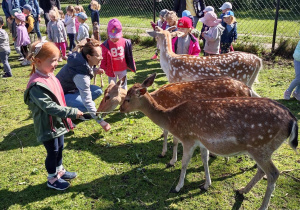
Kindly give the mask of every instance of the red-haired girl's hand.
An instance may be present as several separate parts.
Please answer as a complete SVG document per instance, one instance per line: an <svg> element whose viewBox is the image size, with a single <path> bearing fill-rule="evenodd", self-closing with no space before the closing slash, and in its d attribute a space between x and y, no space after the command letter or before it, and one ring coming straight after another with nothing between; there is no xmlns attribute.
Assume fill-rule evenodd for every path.
<svg viewBox="0 0 300 210"><path fill-rule="evenodd" d="M76 119L79 119L82 115L83 117L83 111L82 113L79 109L76 116Z"/></svg>

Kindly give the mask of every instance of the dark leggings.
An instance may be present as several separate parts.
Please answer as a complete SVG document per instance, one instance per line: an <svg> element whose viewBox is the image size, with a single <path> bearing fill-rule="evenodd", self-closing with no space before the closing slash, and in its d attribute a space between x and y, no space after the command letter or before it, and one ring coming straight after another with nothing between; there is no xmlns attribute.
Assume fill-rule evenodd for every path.
<svg viewBox="0 0 300 210"><path fill-rule="evenodd" d="M28 53L28 49L27 45L25 46L21 46L20 49L21 47L21 52L25 59L27 57Z"/></svg>
<svg viewBox="0 0 300 210"><path fill-rule="evenodd" d="M75 41L75 34L72 34L68 33L67 36L68 34L69 42L70 42L69 47L69 51L72 51L75 46L76 46Z"/></svg>
<svg viewBox="0 0 300 210"><path fill-rule="evenodd" d="M63 135L56 138L43 142L44 145L47 151L47 156L45 160L45 164L48 174L52 174L56 173L56 167L62 165L62 153L64 146L64 135Z"/></svg>

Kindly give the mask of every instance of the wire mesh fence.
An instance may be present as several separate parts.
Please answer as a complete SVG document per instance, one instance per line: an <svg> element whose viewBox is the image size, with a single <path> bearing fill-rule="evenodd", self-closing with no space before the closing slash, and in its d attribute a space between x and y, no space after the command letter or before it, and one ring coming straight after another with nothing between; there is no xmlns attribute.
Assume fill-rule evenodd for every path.
<svg viewBox="0 0 300 210"><path fill-rule="evenodd" d="M173 10L174 0L163 0L154 4L155 0L128 0L124 1L116 0L97 0L101 4L100 19L101 30L105 32L108 21L112 18L117 18L122 22L124 29L124 34L129 33L134 33L143 34L147 29L151 29L150 22L154 17L154 12L155 10L156 21L160 10L164 9ZM272 43L276 13L276 5L279 0L232 0L233 10L238 23L238 33L241 39L255 40L262 43ZM284 39L291 38L297 38L299 33L300 25L300 0L280 0L277 30L277 41L280 37ZM67 5L82 4L87 14L91 14L87 8L91 0L61 0L63 10ZM215 12L220 16L221 12L220 8L224 2L223 0L207 0L205 2L206 6L212 6L215 8ZM197 26L199 30L202 26L200 22Z"/></svg>

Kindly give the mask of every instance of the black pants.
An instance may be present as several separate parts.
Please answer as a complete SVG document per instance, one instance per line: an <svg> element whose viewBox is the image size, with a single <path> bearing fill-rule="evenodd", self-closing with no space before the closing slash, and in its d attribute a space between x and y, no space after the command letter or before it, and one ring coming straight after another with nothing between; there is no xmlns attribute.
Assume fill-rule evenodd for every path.
<svg viewBox="0 0 300 210"><path fill-rule="evenodd" d="M56 173L56 167L62 165L62 153L64 146L64 135L63 135L53 139L49 140L44 142L43 143L47 151L47 156L45 160L45 164L48 174L52 174Z"/></svg>
<svg viewBox="0 0 300 210"><path fill-rule="evenodd" d="M28 49L27 44L26 46L22 46L20 47L22 55L25 57L23 58L26 58L28 54Z"/></svg>

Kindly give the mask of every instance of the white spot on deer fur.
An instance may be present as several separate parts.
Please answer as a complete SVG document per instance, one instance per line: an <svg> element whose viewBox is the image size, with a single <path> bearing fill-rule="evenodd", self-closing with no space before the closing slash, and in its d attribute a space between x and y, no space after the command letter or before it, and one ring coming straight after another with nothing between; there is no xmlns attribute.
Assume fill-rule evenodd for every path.
<svg viewBox="0 0 300 210"><path fill-rule="evenodd" d="M258 138L262 140L263 138L263 136L259 135Z"/></svg>
<svg viewBox="0 0 300 210"><path fill-rule="evenodd" d="M253 125L252 123L251 128L254 129L255 127L254 123Z"/></svg>
<svg viewBox="0 0 300 210"><path fill-rule="evenodd" d="M262 127L262 124L260 123L257 125L260 127Z"/></svg>

